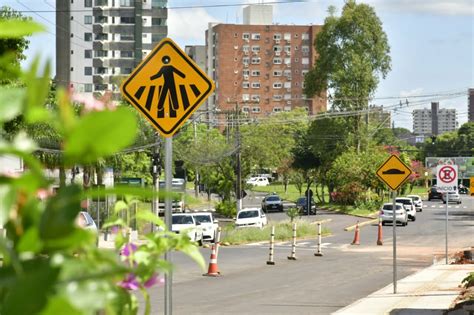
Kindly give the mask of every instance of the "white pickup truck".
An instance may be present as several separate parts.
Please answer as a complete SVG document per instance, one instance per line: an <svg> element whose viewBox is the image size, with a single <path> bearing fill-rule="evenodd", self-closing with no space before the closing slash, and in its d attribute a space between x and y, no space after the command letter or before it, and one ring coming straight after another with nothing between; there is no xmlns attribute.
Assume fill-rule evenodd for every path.
<svg viewBox="0 0 474 315"><path fill-rule="evenodd" d="M172 204L172 213L185 213L184 193L185 195L185 180L180 178L172 178L172 193L174 193ZM165 209L165 204L164 200L160 197L159 204L159 213L164 213ZM165 189L165 181L160 179L159 184L159 191L164 193Z"/></svg>

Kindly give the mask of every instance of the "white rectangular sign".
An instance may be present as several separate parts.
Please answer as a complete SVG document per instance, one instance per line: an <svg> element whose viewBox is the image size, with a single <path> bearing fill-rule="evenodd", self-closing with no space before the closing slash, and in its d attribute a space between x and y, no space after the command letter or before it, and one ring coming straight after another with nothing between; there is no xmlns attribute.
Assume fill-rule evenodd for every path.
<svg viewBox="0 0 474 315"><path fill-rule="evenodd" d="M437 181L437 187L445 191L454 191L457 189L458 183L458 166L456 165L439 165L438 164L436 173Z"/></svg>

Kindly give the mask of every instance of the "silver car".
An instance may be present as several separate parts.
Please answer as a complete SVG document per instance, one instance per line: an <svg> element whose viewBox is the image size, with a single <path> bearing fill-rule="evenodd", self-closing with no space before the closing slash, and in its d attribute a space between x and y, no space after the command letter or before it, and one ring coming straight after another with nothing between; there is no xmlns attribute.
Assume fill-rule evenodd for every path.
<svg viewBox="0 0 474 315"><path fill-rule="evenodd" d="M382 225L385 225L387 223L392 223L393 225L393 204L391 203L385 203L382 207L380 213L380 218L382 222ZM406 226L408 223L408 215L406 210L403 204L399 203L396 203L396 210L395 215L396 215L395 219L397 224L399 223L403 226Z"/></svg>
<svg viewBox="0 0 474 315"><path fill-rule="evenodd" d="M395 199L396 202L399 203L403 204L407 212L409 220L416 221L416 209L414 204L411 198L404 197L400 197Z"/></svg>
<svg viewBox="0 0 474 315"><path fill-rule="evenodd" d="M450 203L454 203L461 204L461 200L460 196L457 192L453 191L452 192L448 192L449 195L448 198L446 198L446 192L443 192L442 196L441 200L442 198L443 203L447 204L446 203L446 199L448 199L449 204Z"/></svg>

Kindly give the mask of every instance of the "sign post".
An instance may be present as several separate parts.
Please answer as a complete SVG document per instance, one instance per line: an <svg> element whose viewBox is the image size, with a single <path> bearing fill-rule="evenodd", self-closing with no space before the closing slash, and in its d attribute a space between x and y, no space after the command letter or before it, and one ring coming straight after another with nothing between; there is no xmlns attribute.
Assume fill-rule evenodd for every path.
<svg viewBox="0 0 474 315"><path fill-rule="evenodd" d="M215 86L213 81L196 65L192 59L169 38L164 38L133 71L120 87L122 94L151 124L165 139L165 188L167 192L172 191L172 137L214 90ZM172 314L172 275L171 271L165 275L165 299L164 304L165 314ZM171 218L172 206L171 196L168 192L165 201L165 221L168 231L173 227ZM165 257L166 262L171 263L171 252L166 252Z"/></svg>
<svg viewBox="0 0 474 315"><path fill-rule="evenodd" d="M449 200L449 191L456 191L457 187L458 179L458 165L438 165L436 173L437 179L437 187L444 192L445 196L445 224L445 263L448 264L448 232L449 212L448 208Z"/></svg>
<svg viewBox="0 0 474 315"><path fill-rule="evenodd" d="M401 161L399 157L395 155L391 155L377 170L376 175L391 189L393 201L392 206L392 211L393 215L392 219L393 233L393 293L396 294L397 292L397 270L396 231L396 201L397 191L402 184L407 180L412 173L411 169Z"/></svg>

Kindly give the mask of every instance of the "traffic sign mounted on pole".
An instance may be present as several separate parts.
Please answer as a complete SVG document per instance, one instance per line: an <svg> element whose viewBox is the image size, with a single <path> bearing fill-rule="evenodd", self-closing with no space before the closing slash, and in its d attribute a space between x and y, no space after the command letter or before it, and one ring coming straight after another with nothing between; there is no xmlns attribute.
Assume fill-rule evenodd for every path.
<svg viewBox="0 0 474 315"><path fill-rule="evenodd" d="M141 112L158 131L163 137L171 137L184 123L199 106L215 89L214 83L170 38L164 38L134 70L128 78L122 83L121 88L122 95L137 109Z"/></svg>
<svg viewBox="0 0 474 315"><path fill-rule="evenodd" d="M399 157L395 155L391 155L379 168L376 173L376 174L383 182L389 186L391 190L397 190L408 178L412 173L411 169L401 161Z"/></svg>
<svg viewBox="0 0 474 315"><path fill-rule="evenodd" d="M457 165L439 165L438 164L436 173L437 181L437 187L441 189L439 190L450 191L454 191L457 189L458 183L458 169Z"/></svg>

